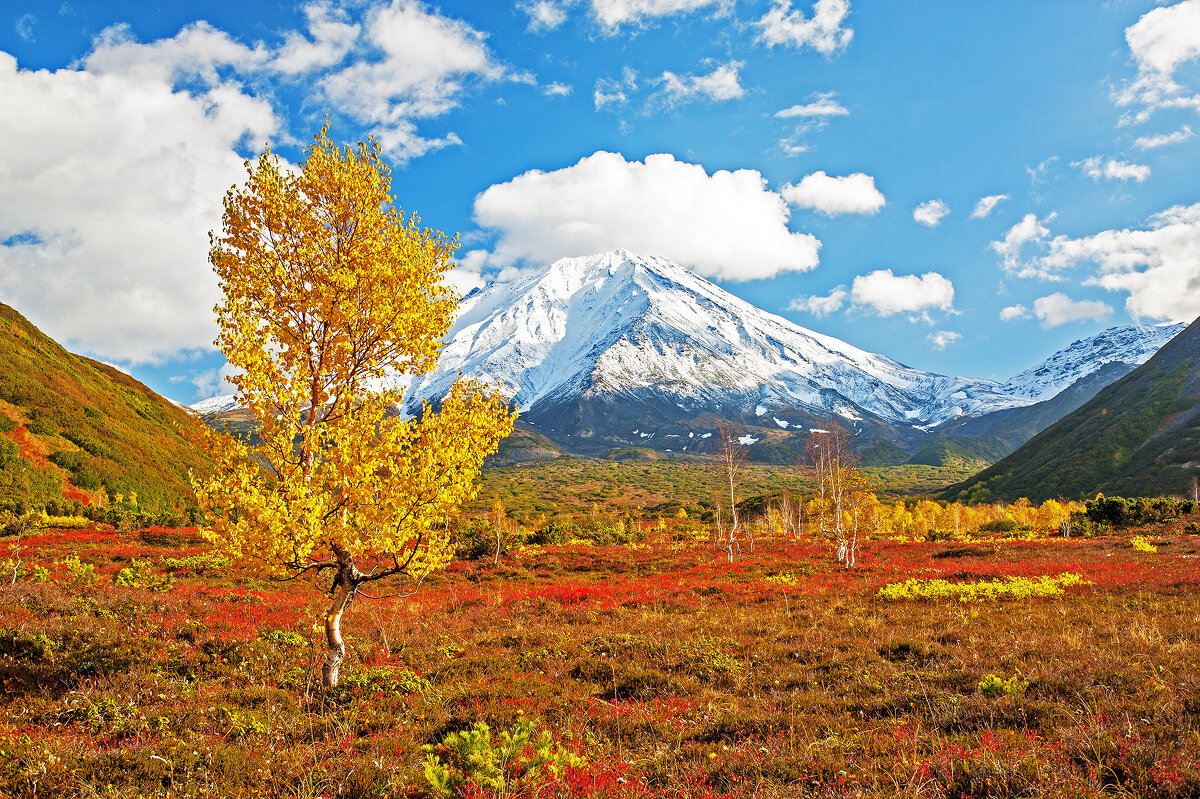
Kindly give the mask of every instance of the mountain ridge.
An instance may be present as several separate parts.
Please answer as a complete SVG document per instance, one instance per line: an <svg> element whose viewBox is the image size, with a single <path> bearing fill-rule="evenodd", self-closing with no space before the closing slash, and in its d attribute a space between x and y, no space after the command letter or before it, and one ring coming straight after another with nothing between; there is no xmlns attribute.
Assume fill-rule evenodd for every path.
<svg viewBox="0 0 1200 799"><path fill-rule="evenodd" d="M405 390L404 412L418 413L422 401L438 402L459 374L495 383L522 412L523 421L574 453L599 455L612 447L643 446L691 452L706 445L695 437L712 431L712 418L725 418L756 430L752 458L779 444L791 447L770 457L793 458L802 447L797 438L832 417L840 418L883 463L928 456L927 447L974 452L987 464L1004 455L1154 352L1183 326L1122 325L1082 339L1005 381L947 376L916 369L767 313L670 261L619 251L557 260L507 283L492 283L463 297L455 324L446 335L437 370L415 379L394 382ZM226 412L236 403L227 395L192 406L200 413Z"/></svg>
<svg viewBox="0 0 1200 799"><path fill-rule="evenodd" d="M1007 457L969 479L946 489L940 496L945 499L988 500L1025 496L1035 501L1051 497L1085 498L1099 491L1133 497L1187 492L1192 475L1200 474L1200 322L1199 318L1136 369L1100 390L1095 396L1039 433Z"/></svg>

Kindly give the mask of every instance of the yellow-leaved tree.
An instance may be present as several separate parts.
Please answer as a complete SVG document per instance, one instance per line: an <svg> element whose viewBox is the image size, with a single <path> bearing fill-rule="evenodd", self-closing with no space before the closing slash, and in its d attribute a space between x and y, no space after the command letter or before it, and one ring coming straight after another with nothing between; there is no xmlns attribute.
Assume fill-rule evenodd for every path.
<svg viewBox="0 0 1200 799"><path fill-rule="evenodd" d="M475 480L484 460L511 430L515 416L494 389L460 380L435 412L430 407L411 420L399 414L398 379L431 370L456 308L455 294L441 281L459 242L403 216L390 197L390 173L374 140L342 149L321 129L299 169L290 170L269 150L247 167L248 181L225 196L222 234L212 234L210 257L225 297L216 310L220 330L217 345L235 370L239 401L258 421L253 438L241 440L213 431L205 438L218 466L210 477L194 480L197 497L210 522L204 535L223 551L260 564L278 577L331 573L330 602L325 618L326 655L322 669L324 686L336 687L345 649L339 622L361 585L391 577L420 578L447 564L453 553L446 523L475 492Z"/></svg>

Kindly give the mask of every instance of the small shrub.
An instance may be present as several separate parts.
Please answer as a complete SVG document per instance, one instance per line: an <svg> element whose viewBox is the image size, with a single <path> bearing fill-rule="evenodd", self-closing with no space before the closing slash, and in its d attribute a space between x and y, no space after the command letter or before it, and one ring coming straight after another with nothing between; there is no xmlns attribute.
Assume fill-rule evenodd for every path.
<svg viewBox="0 0 1200 799"><path fill-rule="evenodd" d="M171 587L173 580L172 575L156 575L152 574L153 564L146 560L134 559L129 566L121 569L113 576L113 583L118 586L133 588L143 588L155 591L166 591Z"/></svg>
<svg viewBox="0 0 1200 799"><path fill-rule="evenodd" d="M1025 598L1051 596L1061 594L1065 587L1086 583L1079 574L1065 572L1056 577L1046 576L1034 578L1016 577L965 583L955 583L942 579L912 579L886 585L877 592L877 598L893 601L929 599L955 599L966 602L990 601L1005 598Z"/></svg>
<svg viewBox="0 0 1200 799"><path fill-rule="evenodd" d="M29 583L41 583L48 582L50 573L47 568L33 564L26 564L18 560L8 559L0 564L0 580L16 582L19 578Z"/></svg>
<svg viewBox="0 0 1200 799"><path fill-rule="evenodd" d="M70 556L58 564L66 570L71 582L84 585L95 583L97 580L95 573L95 568L93 564L83 562L76 556Z"/></svg>
<svg viewBox="0 0 1200 799"><path fill-rule="evenodd" d="M1133 550L1140 552L1151 553L1157 552L1157 547L1148 538L1139 535L1131 538L1129 542Z"/></svg>
<svg viewBox="0 0 1200 799"><path fill-rule="evenodd" d="M517 721L510 730L502 732L497 741L493 741L489 726L481 720L473 728L447 736L437 747L425 746L427 754L423 770L430 792L437 797L485 794L499 796L535 794L547 780L560 777L568 768L585 765L585 759L555 744L549 729L536 730L532 723L523 719Z"/></svg>
<svg viewBox="0 0 1200 799"><path fill-rule="evenodd" d="M989 673L978 683L978 690L985 697L991 699L1003 696L1022 695L1029 685L1028 681L1022 681L1019 676L1015 676L1006 681L994 674Z"/></svg>
<svg viewBox="0 0 1200 799"><path fill-rule="evenodd" d="M385 666L378 666L354 670L345 676L342 683L348 690L368 694L381 694L397 696L408 694L427 694L431 687L427 679L409 670L399 670Z"/></svg>
<svg viewBox="0 0 1200 799"><path fill-rule="evenodd" d="M308 639L298 633L291 631L275 629L260 632L260 637L264 640L283 646L290 647L303 647L308 643Z"/></svg>
<svg viewBox="0 0 1200 799"><path fill-rule="evenodd" d="M196 574L207 574L224 571L231 565L232 559L227 556L215 551L177 558L167 557L162 558L163 566L170 572L188 572Z"/></svg>

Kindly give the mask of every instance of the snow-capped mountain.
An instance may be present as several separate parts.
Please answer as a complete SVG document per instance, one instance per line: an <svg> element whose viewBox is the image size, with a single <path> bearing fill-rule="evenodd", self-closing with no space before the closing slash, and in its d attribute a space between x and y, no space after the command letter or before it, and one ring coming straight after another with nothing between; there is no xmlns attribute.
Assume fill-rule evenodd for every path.
<svg viewBox="0 0 1200 799"><path fill-rule="evenodd" d="M409 386L409 403L442 397L459 374L502 384L502 392L523 411L539 411L560 402L604 396L670 402L691 415L712 410L730 415L772 416L782 428L789 412L800 410L820 416L836 415L854 421L869 415L898 425L931 426L965 414L975 415L1034 401L1005 391L994 381L943 376L918 370L812 331L757 308L664 258L639 256L620 250L593 256L561 259L508 284L490 284L461 300L458 319L448 335L437 370Z"/></svg>
<svg viewBox="0 0 1200 799"><path fill-rule="evenodd" d="M1079 380L1092 374L1106 364L1118 362L1136 366L1145 362L1166 343L1187 327L1184 323L1172 324L1156 325L1129 325L1110 328L1090 337L1078 340L1039 364L1012 377L1001 385L1003 391L1014 396L1027 398L1034 402L1049 399Z"/></svg>
<svg viewBox="0 0 1200 799"><path fill-rule="evenodd" d="M505 284L490 284L460 301L456 323L447 334L437 369L405 385L405 411L414 412L423 400L438 401L460 375L502 385L500 391L522 411L523 420L567 446L587 440L596 448L651 439L704 438L716 415L787 435L838 416L862 433L874 427L891 444L911 452L934 430L953 436L962 423L987 428L987 414L1035 405L1073 386L1075 394L1090 394L1146 360L1184 325L1120 326L1079 341L1004 382L939 375L915 369L805 328L757 308L664 258L639 256L621 250L593 256L561 259ZM202 415L222 414L237 408L236 397L226 394L191 406ZM1022 441L1062 413L1029 408L1038 421L1020 436Z"/></svg>

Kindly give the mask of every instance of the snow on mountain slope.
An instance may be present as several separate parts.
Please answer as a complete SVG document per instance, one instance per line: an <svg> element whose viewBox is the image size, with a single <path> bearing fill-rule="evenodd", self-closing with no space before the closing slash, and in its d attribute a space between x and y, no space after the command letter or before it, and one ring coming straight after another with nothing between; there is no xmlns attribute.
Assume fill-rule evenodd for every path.
<svg viewBox="0 0 1200 799"><path fill-rule="evenodd" d="M1079 341L1004 382L944 376L921 371L815 332L757 308L664 258L639 256L621 250L593 256L561 259L508 284L489 284L461 300L456 323L447 335L437 370L418 379L403 381L407 411L444 395L459 374L496 384L524 412L581 399L603 397L634 403L650 400L688 416L710 411L772 419L782 428L791 409L856 421L866 413L895 424L926 430L959 416L975 416L1046 400L1111 361L1140 364L1185 326L1173 325L1115 327ZM223 395L191 406L200 415L225 413L238 407L234 395Z"/></svg>
<svg viewBox="0 0 1200 799"><path fill-rule="evenodd" d="M1129 325L1110 328L1090 337L1078 340L1039 364L1012 377L1000 386L1005 393L1037 402L1051 398L1080 379L1093 373L1106 363L1119 362L1135 365L1144 363L1167 342L1188 326L1182 323L1167 325Z"/></svg>
<svg viewBox="0 0 1200 799"><path fill-rule="evenodd" d="M240 407L236 394L226 394L212 397L201 401L189 406L190 410L202 416L213 414L218 414L237 409Z"/></svg>
<svg viewBox="0 0 1200 799"><path fill-rule="evenodd" d="M584 396L611 395L668 399L686 410L801 408L854 420L864 411L891 422L917 426L935 425L964 414L978 414L1033 401L1004 392L995 381L943 376L920 371L809 330L753 306L664 258L638 256L621 250L593 256L562 259L509 284L490 284L461 301L458 320L448 335L437 370L410 385L409 403L441 397L458 374L504 384L501 391L523 410Z"/></svg>

